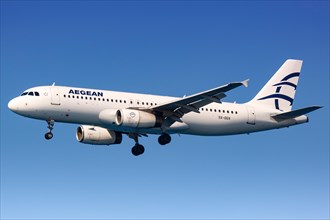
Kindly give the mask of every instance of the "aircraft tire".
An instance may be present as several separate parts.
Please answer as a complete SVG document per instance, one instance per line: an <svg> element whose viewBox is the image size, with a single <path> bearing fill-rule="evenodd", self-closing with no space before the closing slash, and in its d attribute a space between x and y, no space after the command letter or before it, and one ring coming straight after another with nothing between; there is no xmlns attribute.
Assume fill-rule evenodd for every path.
<svg viewBox="0 0 330 220"><path fill-rule="evenodd" d="M158 139L159 144L161 145L165 145L171 142L171 136L169 134L163 133L165 134L160 135Z"/></svg>
<svg viewBox="0 0 330 220"><path fill-rule="evenodd" d="M48 140L52 139L53 138L53 134L51 132L47 132L45 135L45 139Z"/></svg>
<svg viewBox="0 0 330 220"><path fill-rule="evenodd" d="M138 156L144 153L145 149L143 145L137 144L132 148L132 149L131 151L134 156Z"/></svg>

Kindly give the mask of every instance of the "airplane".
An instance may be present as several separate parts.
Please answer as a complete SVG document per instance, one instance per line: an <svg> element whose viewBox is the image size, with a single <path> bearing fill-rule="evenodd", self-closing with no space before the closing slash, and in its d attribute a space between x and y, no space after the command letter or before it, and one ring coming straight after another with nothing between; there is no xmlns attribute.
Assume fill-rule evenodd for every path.
<svg viewBox="0 0 330 220"><path fill-rule="evenodd" d="M252 100L242 104L222 102L222 99L226 97L226 93L240 86L248 87L248 80L237 82L232 82L219 87L181 98L155 95L120 92L83 88L68 87L55 85L34 87L26 90L19 96L11 100L8 104L8 108L15 113L25 117L46 121L48 130L44 138L50 140L53 136L52 130L55 122L72 123L81 125L76 129L76 139L82 143L96 145L109 145L120 144L123 138L123 134L134 140L135 144L130 151L135 156L143 154L145 150L144 146L139 143L139 138L148 134L159 135L158 141L161 146L171 143L171 134L181 134L207 136L217 136L243 134L287 127L308 122L308 118L305 114L321 108L321 106L313 106L292 110L292 106L302 65L302 60L287 59L284 63Z"/></svg>

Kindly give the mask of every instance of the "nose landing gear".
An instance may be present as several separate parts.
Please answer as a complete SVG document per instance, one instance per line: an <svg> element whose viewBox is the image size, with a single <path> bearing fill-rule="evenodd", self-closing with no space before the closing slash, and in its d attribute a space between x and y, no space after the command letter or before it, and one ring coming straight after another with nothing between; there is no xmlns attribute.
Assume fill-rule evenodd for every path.
<svg viewBox="0 0 330 220"><path fill-rule="evenodd" d="M53 138L53 135L52 131L54 126L55 121L50 119L48 120L47 121L48 126L47 127L49 130L44 136L46 140L49 140Z"/></svg>

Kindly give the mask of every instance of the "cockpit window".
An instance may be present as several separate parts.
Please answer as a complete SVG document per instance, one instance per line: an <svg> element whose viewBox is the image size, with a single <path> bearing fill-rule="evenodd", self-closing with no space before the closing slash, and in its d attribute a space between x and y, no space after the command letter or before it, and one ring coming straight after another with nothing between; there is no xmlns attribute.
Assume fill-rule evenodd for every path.
<svg viewBox="0 0 330 220"><path fill-rule="evenodd" d="M27 96L25 95L34 96L40 96L39 92L34 92L36 91L32 92L34 91L29 91L22 93L21 96Z"/></svg>

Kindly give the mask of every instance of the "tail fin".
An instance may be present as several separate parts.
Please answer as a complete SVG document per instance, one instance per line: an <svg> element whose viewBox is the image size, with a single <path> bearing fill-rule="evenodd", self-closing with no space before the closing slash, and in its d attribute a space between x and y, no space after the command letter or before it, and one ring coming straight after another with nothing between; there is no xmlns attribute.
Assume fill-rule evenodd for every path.
<svg viewBox="0 0 330 220"><path fill-rule="evenodd" d="M259 92L250 102L263 104L282 111L290 111L292 107L293 102L297 86L302 65L303 60L297 60L289 59L284 63L267 83Z"/></svg>

